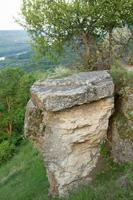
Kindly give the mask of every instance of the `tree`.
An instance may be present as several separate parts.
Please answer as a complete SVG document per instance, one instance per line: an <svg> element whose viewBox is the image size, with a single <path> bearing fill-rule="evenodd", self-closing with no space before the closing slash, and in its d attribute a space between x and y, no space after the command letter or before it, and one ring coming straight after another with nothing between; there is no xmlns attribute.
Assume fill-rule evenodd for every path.
<svg viewBox="0 0 133 200"><path fill-rule="evenodd" d="M77 49L82 51L81 53L84 58L89 56L93 48L93 44L95 39L99 34L96 28L96 23L97 19L95 17L93 13L94 7L94 1L76 0L69 1L55 0L51 1L47 0L23 0L22 14L24 17L24 22L22 23L30 33L34 42L34 47L43 55L47 53L51 55L51 57L56 56L58 51L59 55L63 50L65 44L71 43ZM82 45L83 43L83 48L78 48Z"/></svg>
<svg viewBox="0 0 133 200"><path fill-rule="evenodd" d="M112 47L112 32L114 28L119 27L123 27L127 23L132 23L132 0L70 0L72 1L64 0L23 0L22 13L23 17L23 26L28 30L31 35L34 42L35 47L43 56L47 51L53 57L55 54L57 57L57 52L61 53L63 50L65 44L72 43L77 48L75 49L80 49L83 58L86 62L86 64L95 51L95 45L96 41L100 39L105 37L105 35L109 34L109 50L110 54L109 56L111 59Z"/></svg>
<svg viewBox="0 0 133 200"><path fill-rule="evenodd" d="M112 63L112 58L113 50L112 52L113 40L113 30L117 28L122 28L126 26L130 26L133 25L133 1L131 0L100 0L95 7L96 15L99 15L99 18L97 22L99 27L103 31L108 34L109 48L109 65L113 64Z"/></svg>
<svg viewBox="0 0 133 200"><path fill-rule="evenodd" d="M34 80L34 78L29 73L27 76L23 70L19 69L5 69L0 71L0 134L6 133L11 137L14 131L15 132L20 134L22 133L24 116L25 111L25 107L29 98L29 89Z"/></svg>
<svg viewBox="0 0 133 200"><path fill-rule="evenodd" d="M20 143L22 141L23 129L25 110L26 105L28 100L29 100L29 90L31 86L34 81L34 78L32 74L28 74L19 68L17 69L5 68L7 69L0 70L0 165L2 164L13 156L17 148L16 148Z"/></svg>

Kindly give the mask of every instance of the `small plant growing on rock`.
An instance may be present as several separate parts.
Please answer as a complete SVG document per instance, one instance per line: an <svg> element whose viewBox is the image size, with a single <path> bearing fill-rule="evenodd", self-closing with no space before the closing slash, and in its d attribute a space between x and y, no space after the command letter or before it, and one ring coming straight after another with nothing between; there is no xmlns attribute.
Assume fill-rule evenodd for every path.
<svg viewBox="0 0 133 200"><path fill-rule="evenodd" d="M103 158L107 161L110 159L110 154L111 150L110 143L108 139L105 139L101 144L100 152Z"/></svg>
<svg viewBox="0 0 133 200"><path fill-rule="evenodd" d="M132 66L133 68L133 54L131 54L128 59L128 65Z"/></svg>

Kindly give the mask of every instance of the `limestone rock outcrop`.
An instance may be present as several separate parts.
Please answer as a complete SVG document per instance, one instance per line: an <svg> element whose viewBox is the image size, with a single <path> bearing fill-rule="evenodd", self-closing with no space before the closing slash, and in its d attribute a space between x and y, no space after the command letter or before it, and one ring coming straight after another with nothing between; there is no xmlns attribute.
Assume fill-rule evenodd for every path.
<svg viewBox="0 0 133 200"><path fill-rule="evenodd" d="M25 121L25 135L37 145L43 156L47 172L50 185L50 191L52 195L56 195L63 196L67 194L72 190L80 185L88 183L92 179L91 175L98 163L100 155L100 145L104 140L107 137L108 123L114 107L114 100L113 96L114 90L114 86L111 77L107 71L100 71L98 72L80 73L63 79L49 80L36 82L31 89L31 99L27 106Z"/></svg>
<svg viewBox="0 0 133 200"><path fill-rule="evenodd" d="M44 109L48 111L59 111L68 108L70 108L76 105L80 105L91 102L100 100L101 99L112 96L114 86L111 78L109 74L105 71L95 71L97 72L81 73L62 79L51 80L43 81L39 81L34 84L31 89L32 100L40 109Z"/></svg>

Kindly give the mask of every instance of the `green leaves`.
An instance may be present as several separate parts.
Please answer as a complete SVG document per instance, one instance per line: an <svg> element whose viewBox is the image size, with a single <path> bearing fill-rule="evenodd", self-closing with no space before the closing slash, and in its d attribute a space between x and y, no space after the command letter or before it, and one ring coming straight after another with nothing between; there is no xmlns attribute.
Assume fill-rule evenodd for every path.
<svg viewBox="0 0 133 200"><path fill-rule="evenodd" d="M47 55L55 61L63 51L66 44L71 44L77 48L74 49L80 49L80 53L83 60L86 60L84 55L89 58L88 52L92 53L92 46L95 47L95 41L100 41L105 38L108 34L112 35L113 29L120 27L129 26L133 25L133 0L70 0L72 1L64 0L23 0L22 12L23 20L22 24L28 31L32 37L34 47L41 56ZM111 47L112 43L110 38L110 55L111 53Z"/></svg>
<svg viewBox="0 0 133 200"><path fill-rule="evenodd" d="M72 41L74 42L75 37L79 38L83 31L84 32L88 33L93 35L95 27L95 22L91 17L93 9L92 5L86 1L79 1L75 0L70 2L63 0L65 1L59 0L60 1L53 0L55 1L41 0L23 0L22 14L24 18L24 24L23 24L31 34L33 39L35 48L43 55L48 51L51 53L52 51L61 53L59 52L63 51L64 44L66 44L66 42Z"/></svg>
<svg viewBox="0 0 133 200"><path fill-rule="evenodd" d="M102 1L98 1L98 2L95 9L100 17L98 21L100 29L101 28L107 30L107 31L117 27L123 27L127 22L128 24L128 20L131 16L131 14L133 19L132 8L133 10L133 1L131 0L112 0L100 0Z"/></svg>
<svg viewBox="0 0 133 200"><path fill-rule="evenodd" d="M11 135L13 131L14 132L19 131L20 135L22 132L23 128L23 124L25 109L25 107L29 98L29 90L34 80L33 76L31 74L27 74L23 71L20 69L5 69L0 71L0 135L2 131L3 132L10 132ZM10 126L10 131L9 129Z"/></svg>

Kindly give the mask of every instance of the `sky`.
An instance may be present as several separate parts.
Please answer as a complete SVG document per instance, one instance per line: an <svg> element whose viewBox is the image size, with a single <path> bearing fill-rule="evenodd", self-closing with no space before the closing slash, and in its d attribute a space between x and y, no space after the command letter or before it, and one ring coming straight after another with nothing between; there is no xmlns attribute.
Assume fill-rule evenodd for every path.
<svg viewBox="0 0 133 200"><path fill-rule="evenodd" d="M23 28L16 23L14 18L18 18L19 12L20 14L21 0L0 0L0 30L19 30Z"/></svg>

